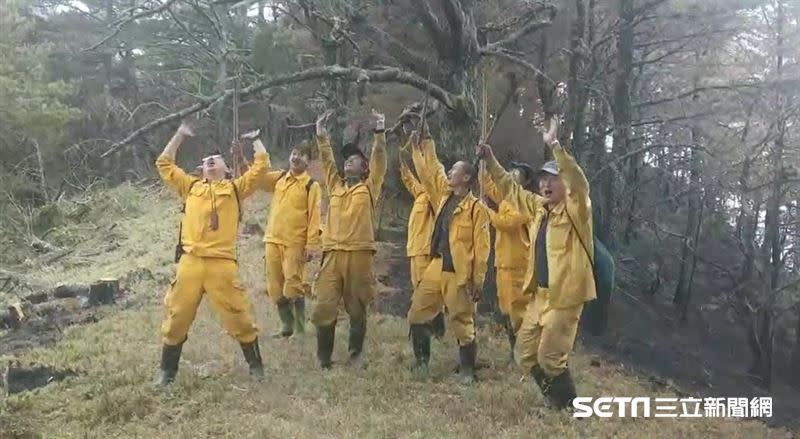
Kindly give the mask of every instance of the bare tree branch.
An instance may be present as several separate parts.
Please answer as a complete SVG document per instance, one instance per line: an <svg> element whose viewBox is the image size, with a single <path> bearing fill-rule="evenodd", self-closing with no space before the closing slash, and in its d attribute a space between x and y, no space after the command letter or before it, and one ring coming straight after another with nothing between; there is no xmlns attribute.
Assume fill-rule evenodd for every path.
<svg viewBox="0 0 800 439"><path fill-rule="evenodd" d="M504 50L493 50L482 48L479 51L479 55L484 56L491 56L506 60L522 67L533 73L533 74L541 77L553 85L557 85L555 81L549 77L540 69L531 63L523 59L513 55Z"/></svg>
<svg viewBox="0 0 800 439"><path fill-rule="evenodd" d="M551 5L544 5L535 9L528 13L527 22L518 29L510 33L500 40L486 45L488 49L496 49L516 43L520 39L533 32L550 26L557 10ZM548 11L548 15L545 19L539 20L533 20L543 11Z"/></svg>
<svg viewBox="0 0 800 439"><path fill-rule="evenodd" d="M149 9L133 15L121 21L115 22L115 28L113 32L91 47L83 50L84 52L95 50L119 34L126 25L136 20L154 15L159 13L170 7L174 3L179 0L167 0L155 9Z"/></svg>
<svg viewBox="0 0 800 439"><path fill-rule="evenodd" d="M391 82L405 84L427 92L449 109L454 110L460 106L459 102L461 98L453 95L442 88L413 73L395 68L387 68L379 70L372 70L334 65L318 67L263 80L241 90L239 96L240 98L249 96L269 88L319 79L342 79L357 82ZM190 106L152 121L134 131L124 139L112 145L101 157L106 157L146 133L166 124L183 119L233 95L234 89L228 89L209 96Z"/></svg>

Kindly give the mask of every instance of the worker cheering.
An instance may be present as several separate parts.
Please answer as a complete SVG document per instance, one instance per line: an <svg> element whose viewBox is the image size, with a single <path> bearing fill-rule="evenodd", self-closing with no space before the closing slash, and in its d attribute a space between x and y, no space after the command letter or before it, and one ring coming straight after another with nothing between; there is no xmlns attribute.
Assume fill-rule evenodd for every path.
<svg viewBox="0 0 800 439"><path fill-rule="evenodd" d="M488 203L483 204L496 231L495 244L495 261L498 304L502 314L506 316L505 325L513 359L517 331L520 327L528 301L528 296L522 293L529 257L530 246L528 229L531 217L518 211L510 201L504 199L494 183L484 170L480 176L486 197L497 206L496 210L489 207ZM517 183L524 187L533 175L533 171L527 164L512 162L512 176Z"/></svg>
<svg viewBox="0 0 800 439"><path fill-rule="evenodd" d="M412 292L415 290L431 260L431 240L433 231L435 215L434 207L423 185L409 167L402 154L410 152L417 157L411 160L421 160L419 148L410 148L411 137L401 149L400 162L400 174L402 182L414 200L408 222L406 251L409 258ZM444 313L438 313L432 324L433 335L441 338L444 334Z"/></svg>
<svg viewBox="0 0 800 439"><path fill-rule="evenodd" d="M208 156L202 160L202 179L188 175L174 163L177 151L186 137L194 134L189 124L183 122L155 163L165 184L179 195L184 202L184 213L181 221L178 246L176 250L177 274L165 298L166 314L162 327L163 343L159 386L169 385L176 376L182 348L203 295L207 291L213 307L219 315L224 329L240 343L252 377L263 378L263 368L257 336L257 330L247 292L239 279L236 250L236 242L241 212L241 202L253 193L266 170L267 155L263 144L257 139L254 143L254 162L244 175L231 180L224 158L219 154Z"/></svg>
<svg viewBox="0 0 800 439"><path fill-rule="evenodd" d="M433 141L424 127L422 135L412 134L412 146L421 150L415 165L416 169L436 211L431 248L432 259L415 290L408 314L415 360L413 368L419 373L427 374L430 355L431 323L444 304L448 311L448 325L457 339L459 347L459 378L466 384L474 382L477 351L476 333L474 320L475 304L480 296L487 268L487 259L489 251L489 235L487 214L469 188L477 180L477 171L473 165L465 161L457 161L447 174L438 159Z"/></svg>
<svg viewBox="0 0 800 439"><path fill-rule="evenodd" d="M488 145L478 145L475 153L486 161L487 169L501 196L513 203L520 213L534 217L530 231L531 253L523 291L533 296L527 308L517 335L519 362L526 372L530 372L540 388L548 405L560 408L567 408L576 395L575 387L567 363L577 333L578 323L584 303L596 297L593 274L592 216L588 181L576 161L560 145L557 139L557 123L553 119L543 137L544 143L551 147L556 161L544 164L538 184L541 196L526 190L507 172L500 166Z"/></svg>
<svg viewBox="0 0 800 439"><path fill-rule="evenodd" d="M261 189L273 193L265 235L266 249L265 259L267 291L269 297L276 306L282 327L276 337L290 337L294 332L304 333L305 313L305 291L304 282L305 264L313 259L320 249L320 213L321 191L320 184L312 179L307 170L311 153L308 145L301 145L293 148L289 156L289 170L270 170L259 185Z"/></svg>
<svg viewBox="0 0 800 439"><path fill-rule="evenodd" d="M318 118L316 125L317 141L329 199L329 205L323 241L323 252L321 268L314 286L317 301L310 319L317 328L317 355L322 369L330 369L339 301L343 299L345 309L350 318L349 347L349 363L355 367L363 367L363 347L367 326L367 307L372 301L376 292L376 282L373 266L373 260L376 249L374 235L374 209L380 195L387 168L387 160L385 148L385 116L372 110L375 121L374 143L369 157L354 144L347 144L343 149L344 165L342 175L338 171L325 124L332 113L327 112Z"/></svg>

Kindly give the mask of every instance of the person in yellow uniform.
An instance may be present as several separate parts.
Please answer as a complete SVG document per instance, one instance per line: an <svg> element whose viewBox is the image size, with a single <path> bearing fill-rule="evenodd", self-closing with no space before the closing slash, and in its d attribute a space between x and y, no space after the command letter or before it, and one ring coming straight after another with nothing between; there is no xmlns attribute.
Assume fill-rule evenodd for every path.
<svg viewBox="0 0 800 439"><path fill-rule="evenodd" d="M415 362L412 368L419 373L427 373L430 356L431 322L444 304L448 311L448 326L456 337L459 347L459 377L464 384L474 383L477 354L476 331L474 322L475 304L480 296L486 274L489 249L489 221L486 212L469 188L477 181L477 169L466 161L457 161L447 174L438 159L433 141L425 130L420 141L415 140L420 136L412 135L412 146L422 149L414 165L433 204L437 206L431 246L432 260L425 271L412 297L412 302L408 314Z"/></svg>
<svg viewBox="0 0 800 439"><path fill-rule="evenodd" d="M236 247L241 210L241 202L254 193L267 168L267 155L263 144L257 139L254 143L254 161L246 173L235 179L228 178L229 172L222 155L216 153L202 160L202 178L190 176L175 164L178 149L187 136L194 135L191 126L183 122L155 163L166 186L178 194L184 202L184 213L180 223L179 241L176 251L177 273L166 295L165 302L166 313L162 326L163 341L160 378L156 384L164 386L170 384L176 376L182 348L202 297L207 293L224 329L240 343L252 377L260 379L264 374L257 336L258 332L247 292L239 279L237 262Z"/></svg>
<svg viewBox="0 0 800 439"><path fill-rule="evenodd" d="M531 253L523 291L533 296L527 308L517 336L519 363L526 373L531 373L544 395L546 404L558 408L567 408L576 395L575 386L568 367L568 358L573 346L584 303L595 299L596 295L592 264L593 252L592 215L588 181L575 159L562 148L557 139L557 123L551 120L542 140L551 148L556 161L544 164L538 184L540 195L526 190L498 163L488 145L478 145L475 153L486 161L487 170L503 198L510 201L523 214L533 216L533 221L530 230Z"/></svg>
<svg viewBox="0 0 800 439"><path fill-rule="evenodd" d="M343 300L345 309L350 318L349 339L349 364L355 367L363 367L363 347L367 326L367 308L374 298L377 285L373 267L373 261L376 250L374 235L374 209L380 195L387 168L387 158L385 148L385 117L372 110L376 121L373 147L369 158L355 145L346 145L343 152L345 159L342 174L338 172L333 152L325 125L332 112L327 112L317 120L316 126L319 154L324 172L329 200L329 205L323 241L322 265L315 284L316 302L310 318L317 330L317 355L321 368L330 369L339 301Z"/></svg>
<svg viewBox="0 0 800 439"><path fill-rule="evenodd" d="M496 210L485 204L492 226L496 229L495 244L495 257L497 296L499 307L506 320L505 326L510 345L512 361L514 356L516 333L520 327L524 313L528 303L528 296L524 294L523 287L528 263L530 246L528 229L531 217L521 213L508 201L501 196L496 186L487 173L481 173L481 182L486 197L497 206ZM524 187L533 175L533 171L527 164L512 162L512 175L515 181Z"/></svg>
<svg viewBox="0 0 800 439"><path fill-rule="evenodd" d="M276 337L288 337L296 333L303 333L305 321L305 287L304 283L305 267L320 250L320 213L321 191L320 184L311 178L307 171L310 155L308 146L302 145L292 149L289 160L289 170L269 170L260 186L262 190L273 193L265 236L266 248L265 266L266 270L267 294L277 308L282 326Z"/></svg>
<svg viewBox="0 0 800 439"><path fill-rule="evenodd" d="M434 208L424 187L414 174L401 153L400 158L400 174L402 182L414 200L408 223L406 252L409 259L412 290L412 293L420 281L424 272L431 260L430 249L434 223ZM432 334L438 338L443 336L445 331L444 318L444 313L438 313L432 323ZM411 149L412 154L419 154L419 148L410 149L410 137L401 151L407 152Z"/></svg>

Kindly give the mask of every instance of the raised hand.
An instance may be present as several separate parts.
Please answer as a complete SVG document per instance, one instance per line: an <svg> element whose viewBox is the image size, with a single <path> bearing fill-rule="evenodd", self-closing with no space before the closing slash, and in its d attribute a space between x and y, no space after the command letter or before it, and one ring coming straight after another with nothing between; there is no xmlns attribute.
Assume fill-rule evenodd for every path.
<svg viewBox="0 0 800 439"><path fill-rule="evenodd" d="M492 148L489 144L483 143L477 143L475 151L476 156L480 159L484 159L493 156Z"/></svg>
<svg viewBox="0 0 800 439"><path fill-rule="evenodd" d="M177 131L177 134L187 137L193 137L195 134L193 123L188 120L183 120Z"/></svg>
<svg viewBox="0 0 800 439"><path fill-rule="evenodd" d="M375 130L377 131L381 131L385 130L385 115L376 111L375 109L372 109L372 115L375 120Z"/></svg>
<svg viewBox="0 0 800 439"><path fill-rule="evenodd" d="M549 121L549 125L546 130L543 134L543 140L545 144L550 147L555 147L558 143L558 138L557 134L558 130L558 121L556 116L552 116Z"/></svg>
<svg viewBox="0 0 800 439"><path fill-rule="evenodd" d="M319 116L316 122L316 132L317 136L323 136L327 135L327 130L326 125L328 120L333 113L333 110L327 110L326 112Z"/></svg>

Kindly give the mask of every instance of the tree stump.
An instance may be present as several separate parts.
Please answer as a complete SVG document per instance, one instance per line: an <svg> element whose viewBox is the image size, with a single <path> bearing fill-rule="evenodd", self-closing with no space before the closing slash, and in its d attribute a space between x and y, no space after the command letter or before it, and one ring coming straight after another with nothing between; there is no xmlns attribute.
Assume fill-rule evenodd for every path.
<svg viewBox="0 0 800 439"><path fill-rule="evenodd" d="M24 313L20 304L13 304L7 307L8 311L7 313L0 314L0 327L4 328L13 329L19 329L26 317L25 313Z"/></svg>
<svg viewBox="0 0 800 439"><path fill-rule="evenodd" d="M118 279L102 279L90 285L89 298L89 305L93 306L101 304L113 304L115 301L115 297L120 291Z"/></svg>

